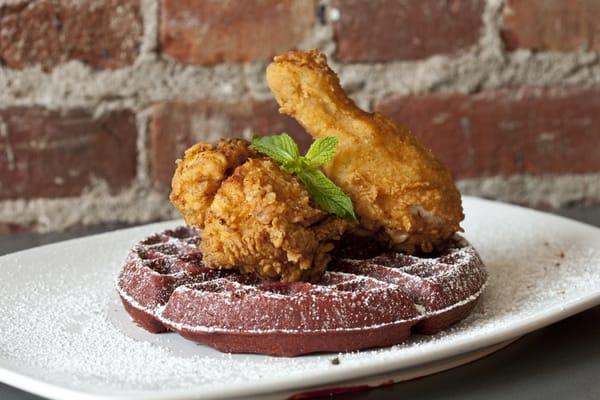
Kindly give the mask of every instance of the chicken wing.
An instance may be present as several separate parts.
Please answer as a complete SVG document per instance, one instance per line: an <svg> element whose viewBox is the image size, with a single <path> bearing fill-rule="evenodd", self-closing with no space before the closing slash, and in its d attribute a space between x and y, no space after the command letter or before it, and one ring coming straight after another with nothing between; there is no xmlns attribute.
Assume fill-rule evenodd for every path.
<svg viewBox="0 0 600 400"><path fill-rule="evenodd" d="M360 109L350 100L341 87L337 76L328 66L325 56L314 50L309 52L289 52L275 58L267 69L267 82L280 106L280 112L293 116L313 137L336 136L340 142L333 158L324 168L325 173L352 198L361 226L366 232L390 243L396 248L410 252L419 251L429 252L460 229L459 223L463 218L460 195L447 169L426 149L421 146L410 132L379 113L369 113Z"/></svg>

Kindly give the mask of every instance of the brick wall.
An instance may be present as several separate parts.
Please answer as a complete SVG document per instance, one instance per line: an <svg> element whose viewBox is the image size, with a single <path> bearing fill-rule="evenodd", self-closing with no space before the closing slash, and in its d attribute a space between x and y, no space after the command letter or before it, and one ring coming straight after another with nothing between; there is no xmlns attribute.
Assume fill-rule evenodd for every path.
<svg viewBox="0 0 600 400"><path fill-rule="evenodd" d="M264 68L273 55L292 48L318 48L327 53L350 95L364 108L383 111L409 127L451 167L463 192L537 207L600 204L600 55L600 2L596 0L246 0L146 0L30 1L0 0L0 233L28 230L48 231L86 224L117 222L137 223L176 217L166 198L174 160L193 142L227 136L288 131L306 145L310 140L294 121L279 114L264 80Z"/></svg>

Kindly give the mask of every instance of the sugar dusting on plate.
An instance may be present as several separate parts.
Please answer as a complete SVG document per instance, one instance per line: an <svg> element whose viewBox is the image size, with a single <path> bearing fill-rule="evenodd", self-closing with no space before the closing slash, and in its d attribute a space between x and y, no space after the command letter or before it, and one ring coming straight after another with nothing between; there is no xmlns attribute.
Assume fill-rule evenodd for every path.
<svg viewBox="0 0 600 400"><path fill-rule="evenodd" d="M325 374L328 370L352 366L368 366L377 362L424 354L440 346L492 333L549 309L582 298L597 296L600 291L600 250L579 244L557 230L563 223L553 226L538 214L528 220L520 220L526 211L509 209L501 222L489 204L483 203L466 212L471 217L465 225L467 236L478 250L487 266L489 275L488 286L473 314L461 323L435 336L416 336L406 343L388 348L336 355L340 365L332 365L330 354L288 358L213 353L201 354L179 354L168 347L129 337L107 319L107 308L114 304L114 281L124 259L129 242L123 244L123 235L103 236L102 248L95 253L88 248L72 250L72 254L64 254L66 246L44 248L42 261L32 262L25 252L0 259L0 291L2 298L0 305L0 366L15 365L30 374L57 384L92 392L190 388L211 388L246 383L267 378L300 378L306 375ZM136 241L151 232L147 231L127 240ZM89 265L78 272L78 261ZM25 274L36 279L18 279ZM58 259L67 260L57 264Z"/></svg>

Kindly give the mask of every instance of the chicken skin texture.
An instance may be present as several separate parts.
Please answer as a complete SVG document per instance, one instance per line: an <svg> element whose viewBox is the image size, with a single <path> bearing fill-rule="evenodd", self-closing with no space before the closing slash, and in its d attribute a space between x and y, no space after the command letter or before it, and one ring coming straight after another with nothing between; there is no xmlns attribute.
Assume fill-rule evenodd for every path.
<svg viewBox="0 0 600 400"><path fill-rule="evenodd" d="M359 109L341 88L338 77L328 66L325 56L314 50L309 52L289 52L275 58L267 69L267 82L280 106L280 112L292 116L314 137L336 136L339 141L336 152L332 160L324 166L324 172L351 197L364 235L372 235L405 252L432 251L459 230L463 215L460 195L449 172L434 156L430 151L422 147L410 132L379 113L369 113Z"/></svg>
<svg viewBox="0 0 600 400"><path fill-rule="evenodd" d="M330 259L329 253L334 247L333 242L339 239L348 226L348 222L330 215L315 207L305 188L293 177L268 158L254 158L237 167L234 173L222 182L207 212L200 247L204 256L204 261L208 266L227 269L235 268L244 274L255 273L264 278L280 280L286 282L319 280Z"/></svg>
<svg viewBox="0 0 600 400"><path fill-rule="evenodd" d="M172 190L169 199L182 215L187 224L202 229L205 222L205 215L224 179L231 175L237 166L242 165L249 157L256 157L256 153L250 148L247 141L240 139L222 139L214 145L203 143L198 143L187 149L182 160L177 160L177 168L172 180Z"/></svg>

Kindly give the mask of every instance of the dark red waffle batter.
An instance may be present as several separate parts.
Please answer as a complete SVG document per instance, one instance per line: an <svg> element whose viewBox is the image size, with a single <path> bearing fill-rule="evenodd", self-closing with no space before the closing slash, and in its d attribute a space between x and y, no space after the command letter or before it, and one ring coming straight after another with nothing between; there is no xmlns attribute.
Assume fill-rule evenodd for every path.
<svg viewBox="0 0 600 400"><path fill-rule="evenodd" d="M403 341L413 332L434 333L466 317L474 306L486 283L486 273L478 254L464 239L458 237L434 258L425 258L383 252L364 241L346 243L333 259L329 269L318 283L287 283L269 282L232 272L208 269L202 265L202 257L197 248L198 236L193 229L182 227L146 238L132 250L119 277L117 288L126 310L139 325L151 332L175 331L187 338L223 351L289 356L325 351L338 352L393 345Z"/></svg>

